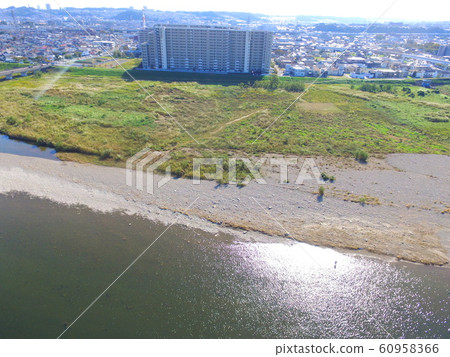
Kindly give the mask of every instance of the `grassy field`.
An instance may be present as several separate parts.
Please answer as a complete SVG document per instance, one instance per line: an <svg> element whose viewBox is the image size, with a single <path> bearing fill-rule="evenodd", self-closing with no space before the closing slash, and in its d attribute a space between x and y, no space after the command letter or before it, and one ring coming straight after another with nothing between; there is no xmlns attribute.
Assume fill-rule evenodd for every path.
<svg viewBox="0 0 450 357"><path fill-rule="evenodd" d="M0 82L0 132L16 137L55 147L63 158L67 159L122 166L127 158L147 146L155 150L170 150L173 156L172 169L176 174L189 175L191 156L225 156L237 154L258 155L269 153L312 155L351 156L359 149L365 150L371 155L397 152L450 154L450 113L450 85L439 86L439 92L394 80L392 92L369 93L358 89L358 81L323 81L313 86L280 118L268 130L264 131L300 93L291 92L281 89L272 90L254 87L245 77L215 75L198 79L201 83L189 81L189 74L178 74L170 73L168 81L161 81L163 73L132 71L137 76L157 76L152 80L130 81L121 69L74 68L66 72L56 71L45 74L40 78L30 77ZM413 99L402 87L408 87L415 95ZM182 125L198 142L194 141L181 127ZM416 95L420 89L425 96Z"/></svg>
<svg viewBox="0 0 450 357"><path fill-rule="evenodd" d="M0 71L2 71L12 69L26 67L30 65L28 64L10 63L6 63L2 62L1 64L0 62Z"/></svg>
<svg viewBox="0 0 450 357"><path fill-rule="evenodd" d="M139 66L142 61L143 60L136 58L137 59L121 58L101 57L92 58L79 60L74 63L82 64L88 67L95 67L96 69L100 68L113 69L121 69L130 70L135 68Z"/></svg>

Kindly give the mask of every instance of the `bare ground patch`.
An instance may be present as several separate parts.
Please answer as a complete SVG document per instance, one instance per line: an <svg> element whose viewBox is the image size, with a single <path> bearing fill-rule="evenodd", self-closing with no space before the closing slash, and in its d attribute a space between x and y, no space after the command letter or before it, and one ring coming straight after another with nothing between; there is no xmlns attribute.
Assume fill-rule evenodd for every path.
<svg viewBox="0 0 450 357"><path fill-rule="evenodd" d="M298 108L299 107L304 110L309 111L321 112L325 113L336 112L340 112L341 110L333 103L319 103L303 102L298 104Z"/></svg>

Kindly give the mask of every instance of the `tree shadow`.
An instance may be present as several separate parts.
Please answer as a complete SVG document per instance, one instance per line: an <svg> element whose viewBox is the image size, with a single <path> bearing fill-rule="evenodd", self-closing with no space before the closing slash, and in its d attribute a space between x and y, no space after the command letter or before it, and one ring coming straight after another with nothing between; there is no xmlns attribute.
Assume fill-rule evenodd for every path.
<svg viewBox="0 0 450 357"><path fill-rule="evenodd" d="M228 86L233 86L242 83L249 86L253 85L257 81L262 80L263 76L259 75L245 74L224 74L212 73L190 72L161 71L155 70L139 70L133 69L123 73L122 79L126 81L142 80L159 81L167 83L176 82L196 82L200 84L204 84Z"/></svg>

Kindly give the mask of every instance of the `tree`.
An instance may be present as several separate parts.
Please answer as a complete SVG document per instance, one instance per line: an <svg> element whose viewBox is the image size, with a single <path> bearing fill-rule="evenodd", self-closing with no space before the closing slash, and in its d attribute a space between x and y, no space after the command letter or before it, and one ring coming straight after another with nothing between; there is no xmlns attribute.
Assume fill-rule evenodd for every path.
<svg viewBox="0 0 450 357"><path fill-rule="evenodd" d="M280 83L280 80L277 74L273 74L270 76L269 89L270 89L274 90L278 88Z"/></svg>
<svg viewBox="0 0 450 357"><path fill-rule="evenodd" d="M36 56L35 61L39 63L43 63L46 62L46 59L42 56Z"/></svg>
<svg viewBox="0 0 450 357"><path fill-rule="evenodd" d="M122 52L120 50L116 49L115 51L114 49L113 56L113 57L117 58L121 58L122 56Z"/></svg>

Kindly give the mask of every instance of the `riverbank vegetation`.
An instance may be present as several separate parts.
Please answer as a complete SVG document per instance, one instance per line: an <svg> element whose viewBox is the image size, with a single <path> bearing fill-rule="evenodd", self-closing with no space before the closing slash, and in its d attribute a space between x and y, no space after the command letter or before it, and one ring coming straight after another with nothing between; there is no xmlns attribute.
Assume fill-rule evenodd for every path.
<svg viewBox="0 0 450 357"><path fill-rule="evenodd" d="M360 91L361 82L344 80L340 82L333 79L319 81L306 91L309 85L304 79L297 81L286 78L257 78L216 75L206 76L199 82L189 80L190 74L182 74L168 73L168 81L162 81L163 72L149 74L143 71L131 71L133 77L154 76L160 79L132 81L123 70L99 68L73 68L66 72L59 70L44 74L41 78L29 77L0 82L0 132L6 134L56 148L63 159L123 166L126 159L145 147L162 151L170 151L175 159L174 165L180 175L190 175L192 157L218 155L225 158L236 155L261 155L268 153L354 157L361 152L372 155L396 152L450 154L450 125L448 121L450 85L440 85L439 90L419 87L403 81L391 81L383 87L390 90ZM300 98L285 113L284 111L301 94ZM381 83L377 83L374 88L379 89Z"/></svg>
<svg viewBox="0 0 450 357"><path fill-rule="evenodd" d="M0 71L8 70L12 69L21 68L29 66L28 64L11 63L7 63L4 62L0 63Z"/></svg>

